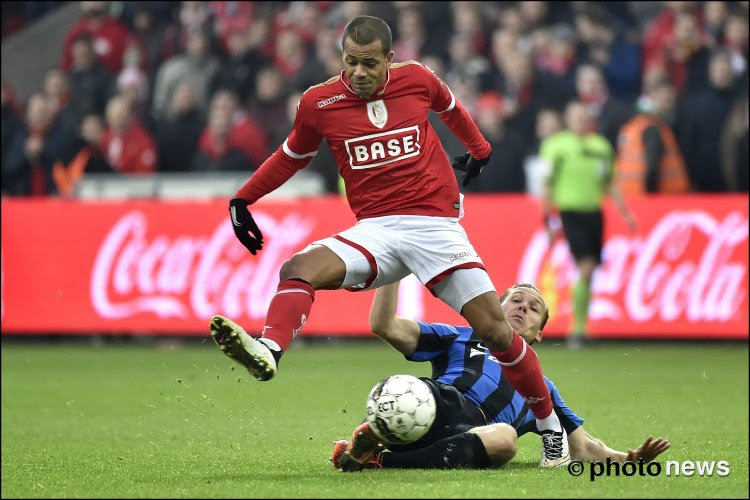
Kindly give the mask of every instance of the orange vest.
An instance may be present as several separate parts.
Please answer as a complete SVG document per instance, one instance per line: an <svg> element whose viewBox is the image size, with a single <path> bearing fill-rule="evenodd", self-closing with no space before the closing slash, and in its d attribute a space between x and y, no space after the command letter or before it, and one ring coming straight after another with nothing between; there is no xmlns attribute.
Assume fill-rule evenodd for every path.
<svg viewBox="0 0 750 500"><path fill-rule="evenodd" d="M660 169L658 187L658 193L686 193L690 187L684 160L672 131L663 121L650 114L639 114L622 126L619 133L617 155L615 169L618 186L624 195L641 195L646 193L646 175L648 168L645 155L645 149L642 136L645 129L653 125L657 126L664 146L664 151L659 165Z"/></svg>

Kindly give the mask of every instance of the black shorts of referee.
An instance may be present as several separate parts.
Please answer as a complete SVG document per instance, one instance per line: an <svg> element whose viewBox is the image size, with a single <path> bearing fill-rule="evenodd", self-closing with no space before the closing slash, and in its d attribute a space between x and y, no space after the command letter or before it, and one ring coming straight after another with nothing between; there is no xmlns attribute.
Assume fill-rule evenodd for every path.
<svg viewBox="0 0 750 500"><path fill-rule="evenodd" d="M601 210L587 212L567 211L561 211L560 216L564 232L568 241L571 252L576 261L586 258L594 258L598 264L601 263L601 256L603 240L603 216Z"/></svg>

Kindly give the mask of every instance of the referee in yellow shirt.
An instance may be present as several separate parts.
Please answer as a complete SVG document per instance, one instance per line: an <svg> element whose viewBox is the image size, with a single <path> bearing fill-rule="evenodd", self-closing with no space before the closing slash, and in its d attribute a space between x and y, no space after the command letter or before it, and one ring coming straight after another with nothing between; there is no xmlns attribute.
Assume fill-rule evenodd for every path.
<svg viewBox="0 0 750 500"><path fill-rule="evenodd" d="M593 120L586 106L581 101L570 101L565 110L565 129L548 137L540 144L540 156L550 165L549 174L545 180L542 200L545 224L551 237L550 217L555 211L559 212L563 230L578 268L578 280L573 284L571 292L574 320L568 339L569 348L579 348L585 343L587 332L587 319L592 275L601 258L603 235L602 201L605 194L609 193L631 230L635 230L635 221L628 210L613 178L614 149L605 137L592 131Z"/></svg>

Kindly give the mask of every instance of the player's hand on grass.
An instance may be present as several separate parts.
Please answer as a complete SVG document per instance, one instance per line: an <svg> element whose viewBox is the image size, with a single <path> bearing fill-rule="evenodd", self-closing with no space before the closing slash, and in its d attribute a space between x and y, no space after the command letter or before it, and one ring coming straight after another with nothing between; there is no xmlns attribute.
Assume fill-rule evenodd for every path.
<svg viewBox="0 0 750 500"><path fill-rule="evenodd" d="M249 204L247 201L241 198L232 198L230 201L230 213L233 229L239 241L254 255L262 249L263 237L261 232L247 208Z"/></svg>
<svg viewBox="0 0 750 500"><path fill-rule="evenodd" d="M455 156L452 165L453 168L464 172L462 179L462 186L467 186L472 179L478 176L490 160L491 154L485 158L480 160L476 159L468 153L461 155Z"/></svg>
<svg viewBox="0 0 750 500"><path fill-rule="evenodd" d="M654 439L653 436L649 436L636 450L628 449L627 460L633 462L637 462L640 458L645 462L649 462L655 459L659 455L665 451L670 447L670 442L663 438L658 438Z"/></svg>

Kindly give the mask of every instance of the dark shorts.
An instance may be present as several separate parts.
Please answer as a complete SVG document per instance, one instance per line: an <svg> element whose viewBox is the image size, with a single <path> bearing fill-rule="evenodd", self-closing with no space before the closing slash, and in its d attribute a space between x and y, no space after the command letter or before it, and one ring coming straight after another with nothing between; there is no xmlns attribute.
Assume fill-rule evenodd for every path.
<svg viewBox="0 0 750 500"><path fill-rule="evenodd" d="M564 232L568 241L570 249L576 261L589 257L595 258L597 263L601 263L601 257L603 234L603 217L601 211L587 212L581 212L561 211L560 215Z"/></svg>
<svg viewBox="0 0 750 500"><path fill-rule="evenodd" d="M405 445L389 445L388 449L395 452L421 448L429 445L441 439L463 433L474 427L487 425L485 418L478 406L468 399L453 386L438 382L426 377L418 377L429 385L436 398L437 409L435 421L427 434L416 442Z"/></svg>

